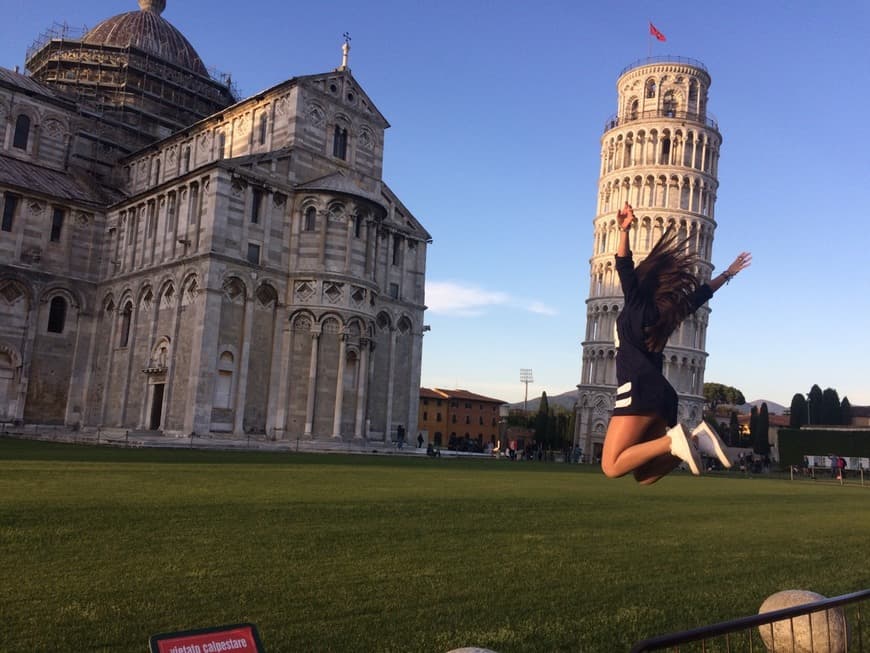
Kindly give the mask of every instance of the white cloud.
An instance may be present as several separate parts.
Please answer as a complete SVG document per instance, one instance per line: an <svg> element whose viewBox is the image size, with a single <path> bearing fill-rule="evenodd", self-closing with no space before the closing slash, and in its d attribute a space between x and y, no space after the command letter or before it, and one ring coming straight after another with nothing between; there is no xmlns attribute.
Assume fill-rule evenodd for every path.
<svg viewBox="0 0 870 653"><path fill-rule="evenodd" d="M438 314L445 314L470 317L484 315L487 309L495 306L508 307L526 311L537 314L550 316L558 314L555 309L539 301L529 301L514 297L505 292L488 290L472 285L466 285L460 282L444 281L429 281L426 285L426 303L429 311Z"/></svg>

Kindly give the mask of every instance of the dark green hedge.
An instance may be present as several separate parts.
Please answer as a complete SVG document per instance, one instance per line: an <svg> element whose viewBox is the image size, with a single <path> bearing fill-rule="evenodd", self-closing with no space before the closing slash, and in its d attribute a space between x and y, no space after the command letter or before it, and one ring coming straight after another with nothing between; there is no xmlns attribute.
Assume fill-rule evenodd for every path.
<svg viewBox="0 0 870 653"><path fill-rule="evenodd" d="M833 454L845 457L870 457L870 430L827 430L823 428L811 429L796 429L789 428L778 430L778 440L780 461L782 465L796 465L801 463L805 455L820 455L824 456Z"/></svg>

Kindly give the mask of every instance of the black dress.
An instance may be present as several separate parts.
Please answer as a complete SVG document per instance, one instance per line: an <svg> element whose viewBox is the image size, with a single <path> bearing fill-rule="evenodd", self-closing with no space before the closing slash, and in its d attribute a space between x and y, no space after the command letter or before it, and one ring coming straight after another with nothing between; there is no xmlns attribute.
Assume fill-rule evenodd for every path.
<svg viewBox="0 0 870 653"><path fill-rule="evenodd" d="M655 414L661 416L671 428L677 424L678 395L663 374L663 353L649 350L645 342L644 327L655 323L658 318L658 312L653 302L645 300L638 290L638 282L631 253L624 257L617 255L615 265L621 284L625 300L624 306L617 319L616 359L617 393L613 415L644 415ZM699 286L692 298L692 313L712 297L713 291L707 283Z"/></svg>

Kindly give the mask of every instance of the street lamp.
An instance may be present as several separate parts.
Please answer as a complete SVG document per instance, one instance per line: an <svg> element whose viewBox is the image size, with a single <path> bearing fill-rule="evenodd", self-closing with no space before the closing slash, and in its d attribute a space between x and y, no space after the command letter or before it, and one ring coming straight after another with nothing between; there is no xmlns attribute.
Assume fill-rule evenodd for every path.
<svg viewBox="0 0 870 653"><path fill-rule="evenodd" d="M524 369L526 368L520 370L520 381L525 384L524 412L528 412L527 411L528 387L529 383L533 383L533 376L532 369Z"/></svg>

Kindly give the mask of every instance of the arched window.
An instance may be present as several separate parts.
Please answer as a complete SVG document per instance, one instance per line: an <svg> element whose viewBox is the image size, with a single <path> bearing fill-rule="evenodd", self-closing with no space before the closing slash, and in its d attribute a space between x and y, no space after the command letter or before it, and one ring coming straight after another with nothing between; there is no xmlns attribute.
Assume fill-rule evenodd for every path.
<svg viewBox="0 0 870 653"><path fill-rule="evenodd" d="M154 172L153 185L157 185L160 181L161 163L160 159L154 159Z"/></svg>
<svg viewBox="0 0 870 653"><path fill-rule="evenodd" d="M688 95L689 109L691 111L695 110L698 98L698 84L696 80L692 79L690 82Z"/></svg>
<svg viewBox="0 0 870 653"><path fill-rule="evenodd" d="M316 227L316 209L313 207L308 207L305 212L304 217L303 227L303 231L314 231Z"/></svg>
<svg viewBox="0 0 870 653"><path fill-rule="evenodd" d="M334 131L333 156L345 160L347 155L348 130L336 124Z"/></svg>
<svg viewBox="0 0 870 653"><path fill-rule="evenodd" d="M653 79L649 79L646 83L645 88L645 94L646 98L654 98L656 93L656 84Z"/></svg>
<svg viewBox="0 0 870 653"><path fill-rule="evenodd" d="M67 302L63 297L57 296L51 299L49 311L47 331L51 333L63 333L64 329L67 309Z"/></svg>
<svg viewBox="0 0 870 653"><path fill-rule="evenodd" d="M225 155L226 137L225 133L220 133L218 136L218 146L217 159L223 159Z"/></svg>
<svg viewBox="0 0 870 653"><path fill-rule="evenodd" d="M637 99L633 99L630 105L629 114L629 120L636 120L638 117L639 102Z"/></svg>
<svg viewBox="0 0 870 653"><path fill-rule="evenodd" d="M26 150L27 148L31 123L30 118L24 114L20 114L16 120L12 146L18 149Z"/></svg>
<svg viewBox="0 0 870 653"><path fill-rule="evenodd" d="M121 325L119 341L119 347L127 347L129 342L129 338L131 326L132 310L132 303L128 301L121 313Z"/></svg>
<svg viewBox="0 0 870 653"><path fill-rule="evenodd" d="M668 91L664 96L663 101L663 112L665 117L675 117L677 110L677 102L672 91Z"/></svg>

